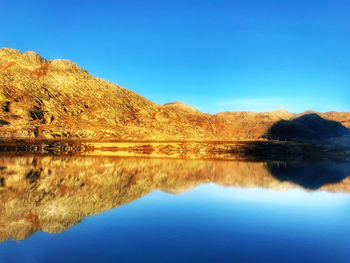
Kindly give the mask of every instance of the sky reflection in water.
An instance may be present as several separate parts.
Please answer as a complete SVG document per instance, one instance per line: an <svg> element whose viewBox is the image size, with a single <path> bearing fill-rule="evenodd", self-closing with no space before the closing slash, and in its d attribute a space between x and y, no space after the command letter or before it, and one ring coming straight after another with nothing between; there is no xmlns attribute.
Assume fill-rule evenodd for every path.
<svg viewBox="0 0 350 263"><path fill-rule="evenodd" d="M0 262L208 262L349 262L350 256L350 195L346 193L332 193L324 191L306 191L302 189L290 189L286 191L279 191L255 187L247 188L220 186L213 183L206 183L179 194L172 194L156 190L134 201L121 206L84 219L61 234L51 234L44 232L36 232L25 240L19 241L10 240L0 243Z"/></svg>

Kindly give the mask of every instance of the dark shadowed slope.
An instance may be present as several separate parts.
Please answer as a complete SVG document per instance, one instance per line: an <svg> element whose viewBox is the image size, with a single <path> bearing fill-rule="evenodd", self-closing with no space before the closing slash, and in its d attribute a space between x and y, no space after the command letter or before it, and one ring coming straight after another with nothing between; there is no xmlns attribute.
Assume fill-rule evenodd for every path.
<svg viewBox="0 0 350 263"><path fill-rule="evenodd" d="M312 113L310 114L306 114L291 120L281 120L272 125L265 134L264 137L268 139L287 140L324 140L324 139L341 137L346 135L350 135L350 129L344 126L340 123L335 121L327 120L323 118L317 114Z"/></svg>

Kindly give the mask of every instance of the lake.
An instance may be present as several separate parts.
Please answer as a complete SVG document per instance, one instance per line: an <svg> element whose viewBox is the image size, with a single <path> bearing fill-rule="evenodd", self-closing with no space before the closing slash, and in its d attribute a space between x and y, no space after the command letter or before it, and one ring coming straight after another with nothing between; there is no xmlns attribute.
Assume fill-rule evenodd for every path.
<svg viewBox="0 0 350 263"><path fill-rule="evenodd" d="M204 160L152 158L81 156L12 155L0 155L0 262L203 262L350 262L350 162L323 160L309 162L297 161L284 162L280 161L258 162L223 160Z"/></svg>

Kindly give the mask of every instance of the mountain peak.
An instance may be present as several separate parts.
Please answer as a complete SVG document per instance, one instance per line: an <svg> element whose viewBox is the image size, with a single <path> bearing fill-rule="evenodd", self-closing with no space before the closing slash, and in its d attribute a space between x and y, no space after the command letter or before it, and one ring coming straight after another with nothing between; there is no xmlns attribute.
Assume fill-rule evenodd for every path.
<svg viewBox="0 0 350 263"><path fill-rule="evenodd" d="M282 114L290 114L290 112L284 109L277 109L270 112L273 112L271 113Z"/></svg>
<svg viewBox="0 0 350 263"><path fill-rule="evenodd" d="M80 67L75 63L69 60L63 59L56 59L51 61L51 65L52 70L57 70L69 72L81 72L88 73L86 70Z"/></svg>
<svg viewBox="0 0 350 263"><path fill-rule="evenodd" d="M19 50L11 48L3 47L1 48L0 49L0 55L6 54L13 55L21 55L21 52Z"/></svg>
<svg viewBox="0 0 350 263"><path fill-rule="evenodd" d="M35 64L42 64L46 62L46 60L42 58L39 54L33 51L27 51L23 53L22 56L25 59L29 62Z"/></svg>
<svg viewBox="0 0 350 263"><path fill-rule="evenodd" d="M41 66L46 63L46 60L40 56L40 55L33 51L26 51L22 53L18 50L4 47L0 49L0 60L4 60L11 63L15 63L20 66L24 68L26 68L32 70Z"/></svg>
<svg viewBox="0 0 350 263"><path fill-rule="evenodd" d="M176 102L171 102L163 104L163 106L167 107L174 108L182 110L196 112L200 112L199 110L194 107L180 101L174 101Z"/></svg>

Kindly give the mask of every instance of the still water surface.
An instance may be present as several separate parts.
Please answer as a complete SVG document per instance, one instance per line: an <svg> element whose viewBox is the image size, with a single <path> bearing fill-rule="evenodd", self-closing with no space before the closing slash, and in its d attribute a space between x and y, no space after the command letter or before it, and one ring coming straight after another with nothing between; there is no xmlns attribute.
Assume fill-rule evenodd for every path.
<svg viewBox="0 0 350 263"><path fill-rule="evenodd" d="M301 162L245 162L166 159L86 157L11 156L0 156L0 262L350 262L350 163L327 161L309 163Z"/></svg>

